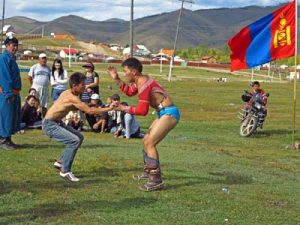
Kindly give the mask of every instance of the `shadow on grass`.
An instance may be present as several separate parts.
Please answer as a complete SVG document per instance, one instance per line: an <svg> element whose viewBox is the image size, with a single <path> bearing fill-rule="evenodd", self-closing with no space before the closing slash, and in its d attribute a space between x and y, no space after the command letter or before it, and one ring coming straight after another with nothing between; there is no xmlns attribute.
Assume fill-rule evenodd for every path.
<svg viewBox="0 0 300 225"><path fill-rule="evenodd" d="M55 144L51 143L51 145L48 143L42 144L38 143L40 144L21 144L21 145L17 150L29 149L36 150L48 149L51 148L51 149L56 148L62 148L62 145L60 144Z"/></svg>
<svg viewBox="0 0 300 225"><path fill-rule="evenodd" d="M253 137L254 138L262 138L269 137L275 135L283 135L287 134L286 135L291 133L291 131L289 130L283 129L279 129L277 130L261 130L254 134Z"/></svg>
<svg viewBox="0 0 300 225"><path fill-rule="evenodd" d="M80 178L80 182L76 183L69 182L59 177L57 169L57 174L50 177L43 177L40 179L37 178L29 180L26 180L22 182L11 182L7 180L0 181L0 195L9 193L16 190L19 191L27 190L31 192L38 192L42 190L49 190L54 189L63 190L64 188L77 189L85 188L89 185L96 185L103 184L111 182L110 178L117 177L123 177L122 173L132 172L133 175L136 171L141 171L141 168L137 167L112 168L103 166L98 167L93 167L88 170L89 171L83 170L76 172L76 176Z"/></svg>
<svg viewBox="0 0 300 225"><path fill-rule="evenodd" d="M33 207L19 210L8 210L0 213L0 224L13 224L18 223L26 224L32 222L36 219L41 220L46 220L50 218L60 217L60 219L64 217L67 218L69 214L76 212L80 209L87 212L106 212L127 210L129 208L137 208L146 207L156 202L157 200L156 198L148 196L144 198L143 197L129 198L122 199L118 201L103 201L105 200L86 201L70 203L57 202L38 205ZM108 222L103 218L107 223Z"/></svg>
<svg viewBox="0 0 300 225"><path fill-rule="evenodd" d="M172 182L172 180L181 181L183 182L176 184L168 184L165 189L170 189L170 190L179 188L184 187L193 186L199 184L219 184L224 183L224 179L220 178L216 178L212 177L211 178L198 176L192 176L178 175L182 173L187 174L188 174L188 171L180 170L173 170L174 174L170 174L166 176L162 176L165 177L168 181Z"/></svg>
<svg viewBox="0 0 300 225"><path fill-rule="evenodd" d="M82 189L86 188L87 185L96 185L103 184L108 182L110 182L106 180L98 177L95 177L91 179L88 178L83 181L77 182L79 183L73 182L69 182L57 176L56 178L54 177L50 179L52 180L47 179L43 180L29 180L22 182L10 182L6 180L0 182L0 195L5 194L7 194L14 191L23 191L25 190L29 192L38 193L42 191L53 190L63 191L65 188L72 189Z"/></svg>
<svg viewBox="0 0 300 225"><path fill-rule="evenodd" d="M41 144L42 143L36 144L21 144L21 146L16 150L29 149L37 150L44 149L51 149L55 148L60 149L63 151L65 147L66 146L57 142L54 145L54 142L50 144L49 143ZM99 144L83 143L84 144L80 147L83 148L123 148L121 149L125 148L123 146L115 145L101 144L100 142Z"/></svg>
<svg viewBox="0 0 300 225"><path fill-rule="evenodd" d="M238 173L228 172L212 172L209 174L216 176L224 177L225 179L225 183L228 184L249 184L254 182L252 177ZM224 184L224 181L223 182Z"/></svg>

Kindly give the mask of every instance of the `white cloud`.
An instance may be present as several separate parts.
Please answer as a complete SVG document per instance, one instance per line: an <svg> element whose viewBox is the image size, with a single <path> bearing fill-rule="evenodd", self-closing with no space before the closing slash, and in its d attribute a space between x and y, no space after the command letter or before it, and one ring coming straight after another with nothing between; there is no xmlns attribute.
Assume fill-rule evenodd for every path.
<svg viewBox="0 0 300 225"><path fill-rule="evenodd" d="M119 18L129 20L130 14L130 0L87 0L83 1L75 0L42 0L44 1L36 0L27 1L17 0L6 1L6 11L5 18L15 16L23 16L28 17L42 21L49 21L61 16L72 14L99 21L111 18ZM263 6L272 5L276 5L280 3L289 2L286 0L215 0L214 1L208 0L194 0L195 4L185 3L185 8L193 10L208 8L235 7L254 5L259 5ZM164 12L168 12L176 10L180 8L181 4L180 0L135 0L135 18L139 18L150 15L158 14Z"/></svg>

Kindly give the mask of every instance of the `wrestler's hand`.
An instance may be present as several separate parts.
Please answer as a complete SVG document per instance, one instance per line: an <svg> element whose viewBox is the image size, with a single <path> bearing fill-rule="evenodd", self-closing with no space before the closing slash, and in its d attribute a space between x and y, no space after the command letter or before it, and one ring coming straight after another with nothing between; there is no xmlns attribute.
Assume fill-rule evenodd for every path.
<svg viewBox="0 0 300 225"><path fill-rule="evenodd" d="M93 126L93 129L96 130L97 130L99 126L96 122Z"/></svg>
<svg viewBox="0 0 300 225"><path fill-rule="evenodd" d="M92 93L93 95L93 90L90 88L86 88L86 92L91 95Z"/></svg>
<svg viewBox="0 0 300 225"><path fill-rule="evenodd" d="M109 74L112 78L112 79L117 80L119 80L120 79L117 72L116 68L112 66L109 66L107 70Z"/></svg>
<svg viewBox="0 0 300 225"><path fill-rule="evenodd" d="M12 104L14 102L15 98L16 97L12 96L7 99L7 100L9 104Z"/></svg>
<svg viewBox="0 0 300 225"><path fill-rule="evenodd" d="M123 105L119 104L121 105L117 105L119 106L115 107L115 110L120 111L125 111L127 107Z"/></svg>

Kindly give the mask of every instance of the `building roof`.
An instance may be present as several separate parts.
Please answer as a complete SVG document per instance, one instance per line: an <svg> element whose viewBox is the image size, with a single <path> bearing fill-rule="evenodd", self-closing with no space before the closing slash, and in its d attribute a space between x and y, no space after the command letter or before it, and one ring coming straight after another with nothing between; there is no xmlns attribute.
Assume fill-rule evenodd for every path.
<svg viewBox="0 0 300 225"><path fill-rule="evenodd" d="M74 35L66 34L56 34L55 33L54 38L63 39L68 39L75 40L75 36Z"/></svg>
<svg viewBox="0 0 300 225"><path fill-rule="evenodd" d="M159 53L162 53L169 57L173 57L172 56L174 52L174 50L168 49L161 49Z"/></svg>
<svg viewBox="0 0 300 225"><path fill-rule="evenodd" d="M78 51L74 48L70 48L70 53L72 54L76 54L77 52ZM69 48L64 48L63 51L67 54L69 54Z"/></svg>

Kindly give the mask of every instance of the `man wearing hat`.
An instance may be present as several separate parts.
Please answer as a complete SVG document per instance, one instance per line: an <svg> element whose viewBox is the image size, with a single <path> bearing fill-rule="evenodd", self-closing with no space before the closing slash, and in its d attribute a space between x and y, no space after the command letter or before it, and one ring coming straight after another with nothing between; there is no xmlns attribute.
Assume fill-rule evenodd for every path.
<svg viewBox="0 0 300 225"><path fill-rule="evenodd" d="M39 56L39 62L31 67L29 73L28 72L29 78L29 80L32 88L36 89L38 98L42 107L42 116L44 117L47 111L48 97L48 86L50 82L51 70L49 66L47 64L47 57L45 53L41 53Z"/></svg>
<svg viewBox="0 0 300 225"><path fill-rule="evenodd" d="M5 50L0 56L0 115L0 149L7 150L14 150L17 146L12 142L11 137L12 135L20 130L21 100L19 92L20 92L22 84L21 83L20 71L16 62L16 55L18 48L18 40L14 37L11 36L6 38L5 43Z"/></svg>

